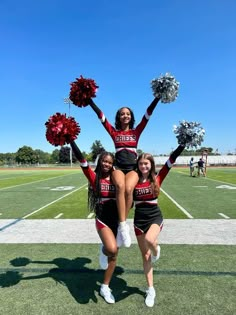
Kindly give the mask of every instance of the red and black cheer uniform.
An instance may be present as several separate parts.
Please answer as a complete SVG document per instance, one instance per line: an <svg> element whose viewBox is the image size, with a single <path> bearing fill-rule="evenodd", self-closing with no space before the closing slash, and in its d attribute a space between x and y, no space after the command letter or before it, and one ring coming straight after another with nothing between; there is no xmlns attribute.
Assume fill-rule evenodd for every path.
<svg viewBox="0 0 236 315"><path fill-rule="evenodd" d="M152 186L150 180L142 183L138 183L135 188L133 198L135 207L134 224L135 234L138 235L146 233L152 224L157 224L162 230L163 222L163 218L162 213L158 205L158 198L153 192ZM185 146L179 145L177 149L171 154L169 158L156 176L156 180L159 187L161 187L161 185L171 168L174 163L183 150Z"/></svg>
<svg viewBox="0 0 236 315"><path fill-rule="evenodd" d="M99 230L106 226L110 227L116 237L117 233L118 223L119 221L118 216L118 212L116 202L116 195L115 186L110 180L104 179L100 179L100 191L97 198L96 206L95 210L96 216L96 228ZM77 146L73 141L71 144L72 149L80 163L80 165L84 174L87 178L93 190L96 191L96 173L92 169L84 158L81 152Z"/></svg>
<svg viewBox="0 0 236 315"><path fill-rule="evenodd" d="M132 170L136 169L137 155L137 148L139 139L141 134L146 126L153 111L159 99L154 99L147 109L145 114L142 118L141 122L137 126L136 128L126 131L120 130L116 130L109 122L106 118L103 112L98 108L94 102L91 102L91 106L96 113L98 117L102 123L104 127L111 137L114 143L116 152L115 157L115 166L119 169L126 173Z"/></svg>

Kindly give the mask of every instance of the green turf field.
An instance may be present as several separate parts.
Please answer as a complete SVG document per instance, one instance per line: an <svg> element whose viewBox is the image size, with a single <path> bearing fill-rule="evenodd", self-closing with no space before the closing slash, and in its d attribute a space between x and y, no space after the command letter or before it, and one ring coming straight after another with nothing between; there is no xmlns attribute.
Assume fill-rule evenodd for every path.
<svg viewBox="0 0 236 315"><path fill-rule="evenodd" d="M87 181L81 170L77 169L57 170L40 170L0 170L0 219L31 218L29 219L38 218L87 218L89 214L87 206ZM236 219L236 168L216 168L207 170L207 177L189 177L189 172L188 168L173 168L163 183L162 188L162 192L159 197L159 203L165 218L168 219L183 218L222 219L222 214L232 219ZM130 211L130 218L134 214Z"/></svg>
<svg viewBox="0 0 236 315"><path fill-rule="evenodd" d="M116 315L121 314L131 315L135 314L184 315L211 315L215 314L228 315L234 315L236 307L235 293L236 289L236 259L235 246L171 245L162 245L162 251L161 258L155 267L154 276L157 293L157 302L151 310L144 305L144 291L146 287L145 279L142 270L141 256L137 255L138 251L137 245L132 245L129 249L121 248L118 258L118 267L110 285L117 302L113 305L107 305L99 295L99 287L103 278L103 271L98 268L98 245L52 244L37 244L33 246L28 244L0 244L1 256L0 281L0 302L1 314L33 315L50 314L60 315L71 314L79 314L83 315L96 314Z"/></svg>
<svg viewBox="0 0 236 315"><path fill-rule="evenodd" d="M157 302L151 310L144 305L144 292L146 284L142 269L141 256L135 243L129 249L121 248L118 258L118 265L110 286L116 299L115 305L108 305L99 295L99 287L103 278L103 273L98 266L98 244L0 244L0 314L21 315L65 315L86 314L117 315L121 314L196 315L235 315L236 305L236 246L210 245L162 245L161 259L157 263L154 273L154 284L157 291ZM88 219L89 212L87 208L87 181L80 169L52 170L0 170L0 219ZM236 219L236 168L209 168L206 178L190 178L188 168L173 168L164 182L159 200L160 206L166 219L220 219ZM130 218L134 215L131 209Z"/></svg>

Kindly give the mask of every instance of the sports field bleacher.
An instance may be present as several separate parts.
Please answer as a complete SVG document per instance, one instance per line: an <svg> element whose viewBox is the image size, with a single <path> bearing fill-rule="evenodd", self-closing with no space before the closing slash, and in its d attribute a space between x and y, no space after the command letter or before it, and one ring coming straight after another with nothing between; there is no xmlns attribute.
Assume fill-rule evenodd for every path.
<svg viewBox="0 0 236 315"><path fill-rule="evenodd" d="M207 161L207 165L210 166L236 166L236 155L223 155L209 156L208 154ZM176 161L175 165L188 166L191 156L180 156ZM169 158L166 156L156 156L154 157L155 161L155 164L158 165L163 165L166 161ZM197 162L202 156L198 155L200 156L193 156L194 158L194 162ZM205 156L203 159L205 160Z"/></svg>

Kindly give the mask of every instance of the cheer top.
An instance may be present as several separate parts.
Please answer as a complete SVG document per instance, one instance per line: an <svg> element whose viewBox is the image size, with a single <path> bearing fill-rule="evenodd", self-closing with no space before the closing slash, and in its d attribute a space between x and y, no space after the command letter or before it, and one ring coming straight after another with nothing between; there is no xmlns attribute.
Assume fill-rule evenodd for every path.
<svg viewBox="0 0 236 315"><path fill-rule="evenodd" d="M106 118L102 111L100 111L99 118L107 131L111 137L114 143L116 152L115 155L116 160L115 165L122 170L127 171L133 170L136 168L137 154L137 149L138 143L140 136L146 125L151 115L147 110L141 121L136 128L127 131L117 130L112 126Z"/></svg>
<svg viewBox="0 0 236 315"><path fill-rule="evenodd" d="M158 206L158 200L157 196L153 194L152 186L150 181L145 181L147 182L138 183L134 189L134 194L133 199L135 207L135 209L156 207ZM183 145L179 145L177 149L171 154L169 158L156 176L156 180L159 187L161 187L161 185L177 158L183 150L185 146Z"/></svg>
<svg viewBox="0 0 236 315"><path fill-rule="evenodd" d="M116 198L115 185L109 180L105 179L101 179L100 182L100 188L99 203L102 204L106 204L107 202L114 201L116 204ZM80 161L80 165L82 169L84 174L87 178L94 191L96 191L96 174L91 168L86 160L82 160L84 161Z"/></svg>
<svg viewBox="0 0 236 315"><path fill-rule="evenodd" d="M134 191L134 202L135 208L152 207L157 207L158 203L158 198L153 193L152 186L150 181L145 181L147 182L138 183L135 188ZM171 159L168 159L168 160L165 164L161 169L156 177L156 180L159 187L160 187L162 183L172 166L173 165Z"/></svg>

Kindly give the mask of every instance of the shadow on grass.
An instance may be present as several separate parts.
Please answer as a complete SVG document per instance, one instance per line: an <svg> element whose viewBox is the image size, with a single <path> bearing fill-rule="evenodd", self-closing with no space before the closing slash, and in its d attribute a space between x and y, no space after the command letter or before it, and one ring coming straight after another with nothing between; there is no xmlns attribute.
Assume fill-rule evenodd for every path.
<svg viewBox="0 0 236 315"><path fill-rule="evenodd" d="M78 303L84 304L89 303L90 300L97 302L96 292L99 293L100 285L103 281L104 271L99 269L97 270L86 267L87 264L91 263L90 259L85 257L81 257L73 259L61 258L56 258L50 261L33 261L25 257L19 257L10 261L11 265L15 267L22 267L30 264L45 265L52 264L58 266L54 268L24 268L7 270L5 273L0 274L0 287L3 288L10 287L16 285L21 281L34 280L46 278L50 278L63 285L66 286L71 294ZM114 295L117 302L124 299L130 295L137 294L144 296L144 292L135 287L128 287L126 281L119 277L124 273L124 269L120 267L116 267L111 283L111 287L114 288ZM27 276L26 273L39 273L41 274Z"/></svg>

